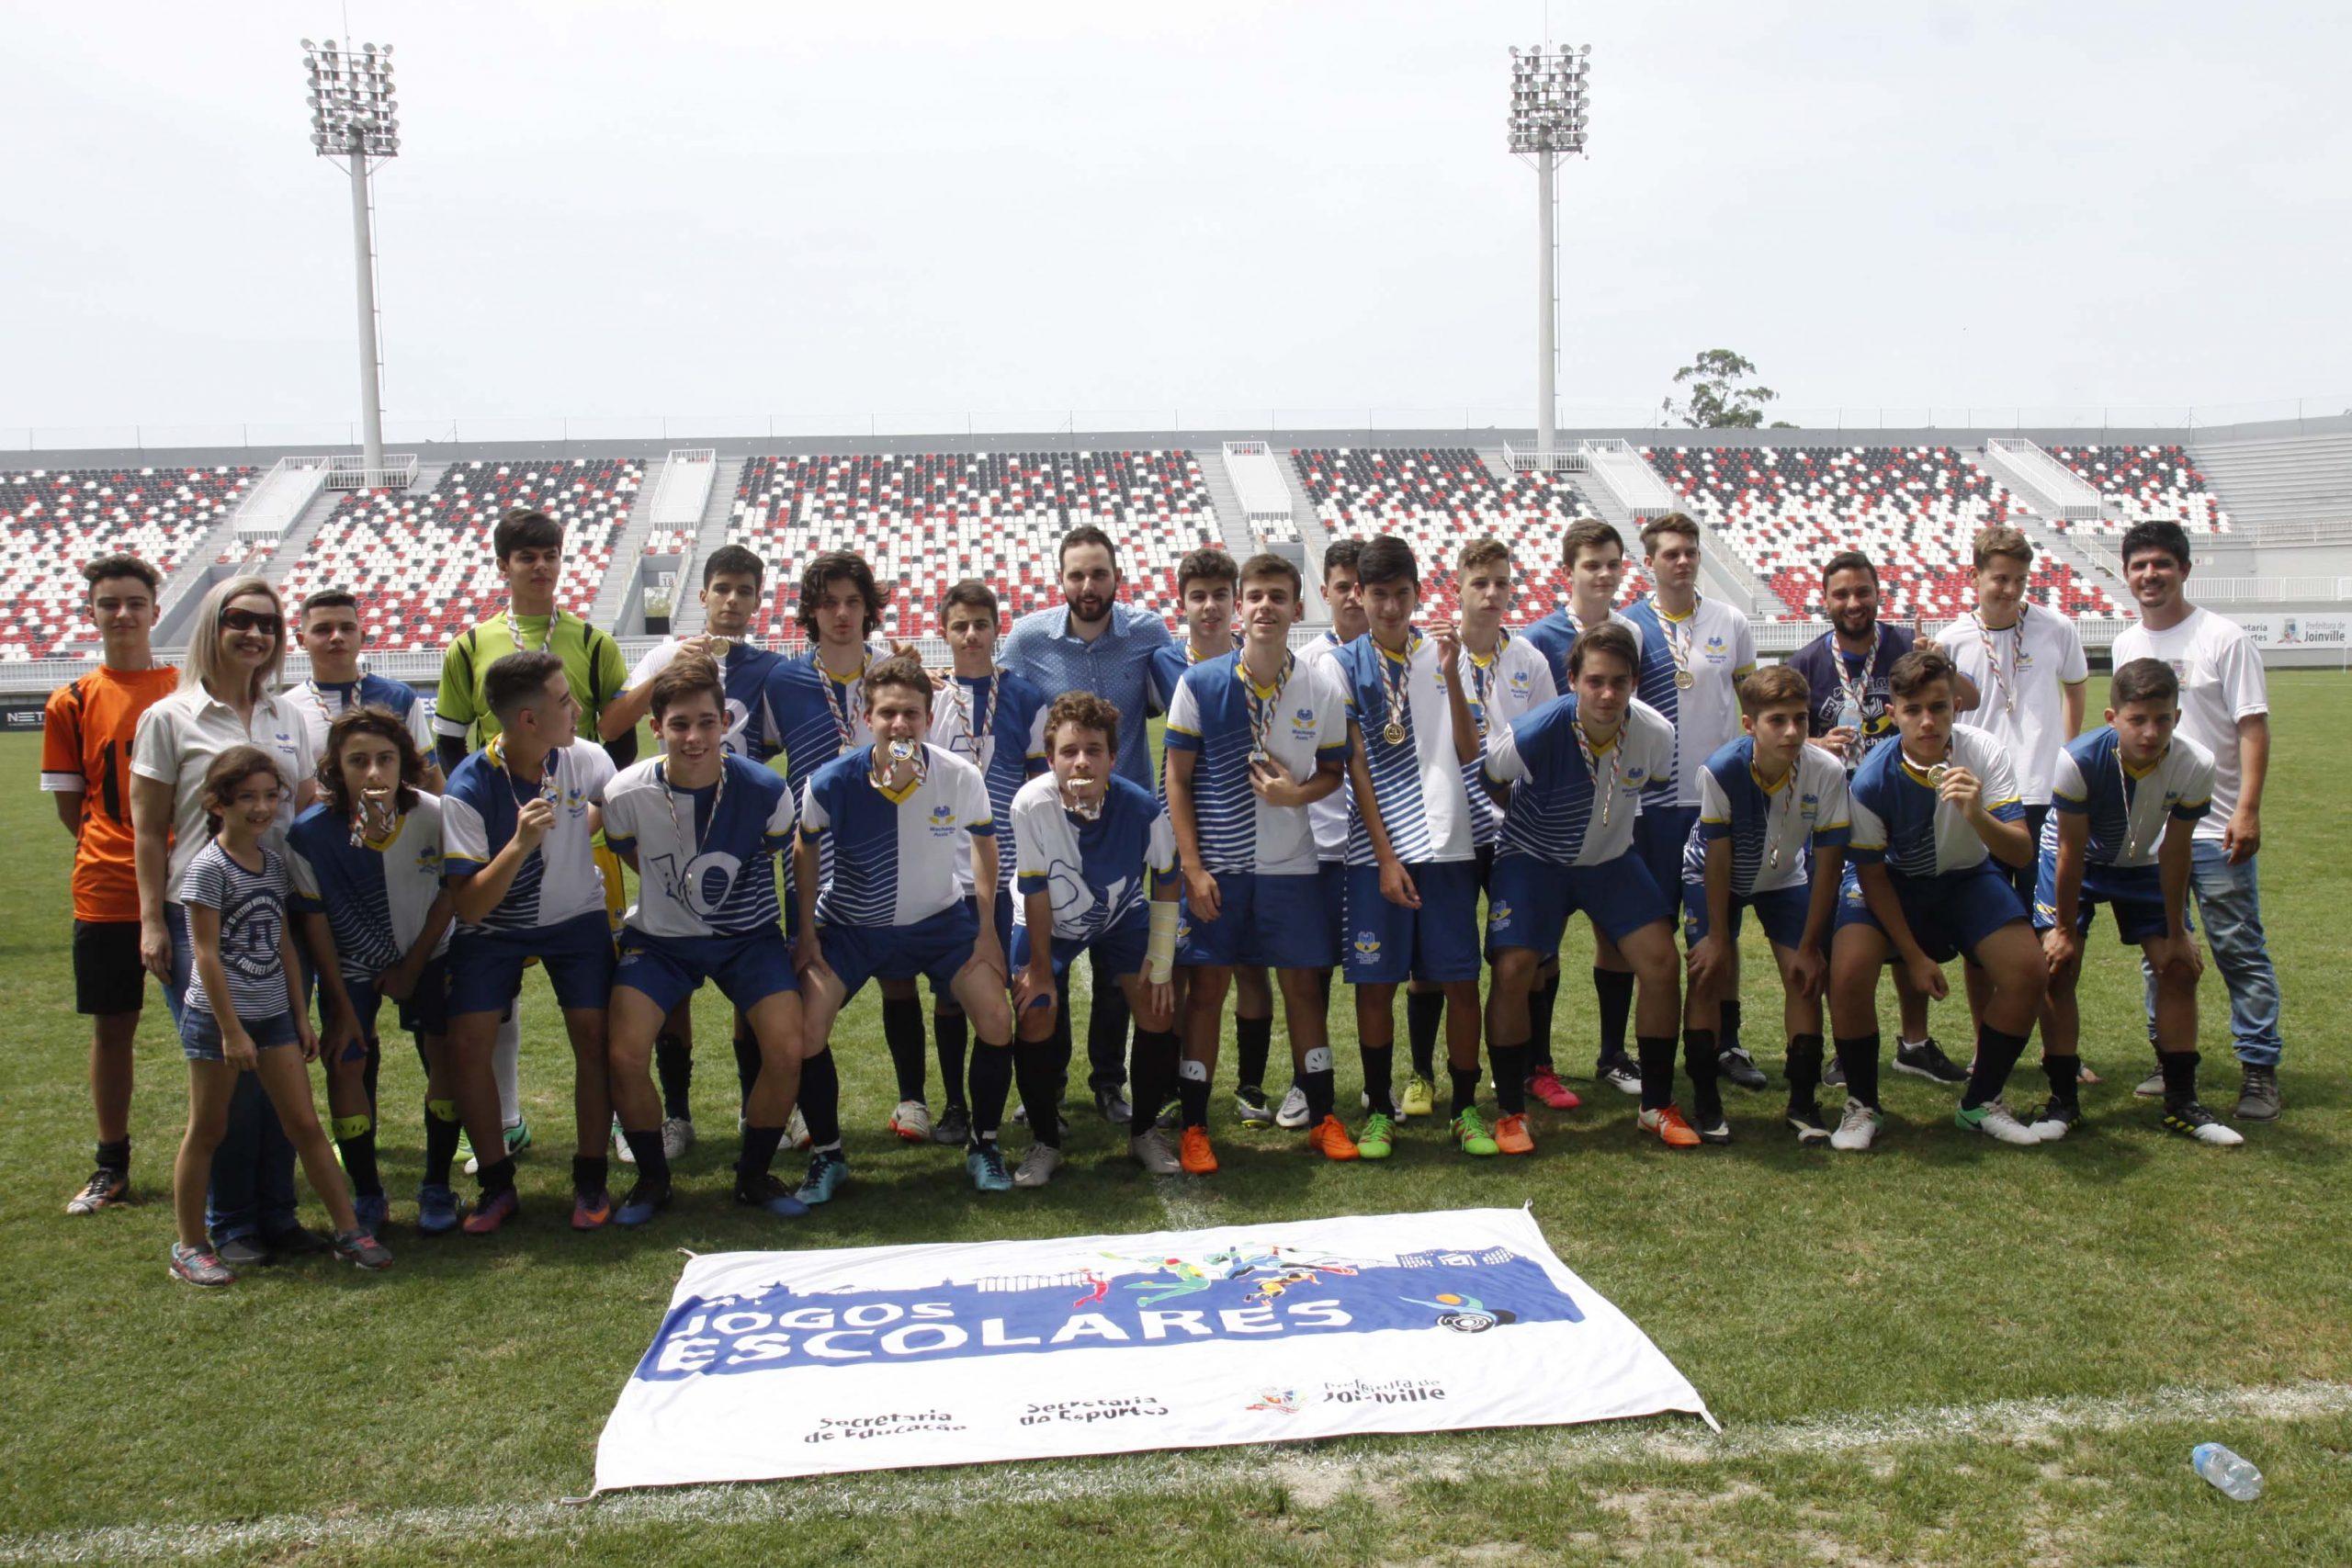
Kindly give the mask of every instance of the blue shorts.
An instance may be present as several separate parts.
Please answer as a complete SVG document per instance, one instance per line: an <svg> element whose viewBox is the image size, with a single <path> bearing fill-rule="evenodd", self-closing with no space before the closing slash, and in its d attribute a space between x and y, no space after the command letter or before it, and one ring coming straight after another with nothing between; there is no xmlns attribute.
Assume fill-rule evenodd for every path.
<svg viewBox="0 0 2352 1568"><path fill-rule="evenodd" d="M503 1013L517 995L527 961L536 956L544 965L560 1007L567 1010L601 1009L607 1004L615 964L614 948L605 912L598 908L554 925L520 931L465 930L454 936L447 957L449 982L447 1008L450 1017L477 1012Z"/></svg>
<svg viewBox="0 0 2352 1568"><path fill-rule="evenodd" d="M1558 952L1569 914L1581 911L1601 933L1617 942L1645 926L1671 919L1672 908L1637 854L1632 851L1600 865L1568 867L1532 856L1508 853L1498 858L1490 883L1486 947L1490 958L1502 948L1528 948L1544 956Z"/></svg>
<svg viewBox="0 0 2352 1568"><path fill-rule="evenodd" d="M1889 874L1905 920L1920 948L1939 964L1966 953L1971 960L1979 942L1997 929L2027 919L2027 911L2015 892L2009 870L1989 857L1973 869L1926 877L1906 876L1889 868ZM1866 906L1856 868L1849 862L1843 879L1834 930L1858 924L1883 931Z"/></svg>
<svg viewBox="0 0 2352 1568"><path fill-rule="evenodd" d="M993 907L994 926L1001 952L1010 955L1013 936L1013 893L1008 888L1001 888L995 896Z"/></svg>
<svg viewBox="0 0 2352 1568"><path fill-rule="evenodd" d="M1080 953L1091 953L1093 971L1099 980L1116 980L1143 970L1148 936L1148 903L1141 903L1092 938L1077 940L1057 934L1051 942L1051 971L1057 978L1066 976ZM1015 970L1030 962L1032 946L1028 926L1014 926L1009 961Z"/></svg>
<svg viewBox="0 0 2352 1568"><path fill-rule="evenodd" d="M1347 942L1345 918L1349 869L1343 861L1318 861L1319 897L1318 907L1323 922L1322 932L1328 950L1326 954L1314 967L1338 967L1344 963Z"/></svg>
<svg viewBox="0 0 2352 1568"><path fill-rule="evenodd" d="M772 924L750 932L688 938L658 936L624 927L613 987L628 987L648 998L665 1016L707 980L742 1014L775 993L798 991L798 982L780 928Z"/></svg>
<svg viewBox="0 0 2352 1568"><path fill-rule="evenodd" d="M1401 983L1408 979L1437 984L1477 980L1482 964L1478 930L1479 869L1476 861L1418 863L1408 867L1421 904L1418 909L1400 907L1382 895L1377 866L1347 867L1345 979L1353 985Z"/></svg>
<svg viewBox="0 0 2352 1568"><path fill-rule="evenodd" d="M225 1046L217 1021L209 1008L191 1008L185 1009L178 1025L185 1058L194 1061L225 1062ZM239 1020L257 1048L266 1048L295 1044L298 1039L291 1011L282 1011L257 1021Z"/></svg>
<svg viewBox="0 0 2352 1568"><path fill-rule="evenodd" d="M942 911L909 925L883 927L820 925L820 935L824 958L842 983L843 1006L871 979L896 980L928 976L936 993L948 994L956 976L972 959L978 920L972 901L960 899Z"/></svg>
<svg viewBox="0 0 2352 1568"><path fill-rule="evenodd" d="M1176 963L1186 967L1263 966L1290 969L1310 969L1332 966L1336 944L1332 935L1338 912L1330 907L1328 891L1331 880L1319 872L1282 874L1216 873L1220 908L1215 920L1195 921L1186 902L1180 916Z"/></svg>
<svg viewBox="0 0 2352 1568"><path fill-rule="evenodd" d="M1659 804L1656 799L1645 798L1634 829L1632 851L1650 874L1653 884L1671 904L1682 877L1685 852L1699 815L1698 807Z"/></svg>
<svg viewBox="0 0 2352 1568"><path fill-rule="evenodd" d="M443 1035L447 1033L448 978L447 953L428 961L422 968L409 999L393 1001L399 1026L413 1035ZM363 1038L371 1043L379 1042L378 1021L384 999L372 977L356 978L345 976L343 987L351 1000Z"/></svg>
<svg viewBox="0 0 2352 1568"><path fill-rule="evenodd" d="M1745 897L1735 895L1730 902L1728 940L1736 943L1741 928L1743 908L1753 907L1769 940L1774 946L1793 949L1801 944L1809 910L1811 895L1810 885L1799 884ZM1710 927L1705 884L1685 880L1681 885L1684 911L1684 934L1687 944L1695 945L1708 937Z"/></svg>
<svg viewBox="0 0 2352 1568"><path fill-rule="evenodd" d="M2162 897L2160 877L2156 866L2120 867L2086 864L2078 900L2077 935L2088 933L2099 905L2111 908L2121 942L2130 946L2165 937L2169 927ZM2032 923L2037 931L2052 930L2057 923L2054 855L2046 853L2040 858Z"/></svg>

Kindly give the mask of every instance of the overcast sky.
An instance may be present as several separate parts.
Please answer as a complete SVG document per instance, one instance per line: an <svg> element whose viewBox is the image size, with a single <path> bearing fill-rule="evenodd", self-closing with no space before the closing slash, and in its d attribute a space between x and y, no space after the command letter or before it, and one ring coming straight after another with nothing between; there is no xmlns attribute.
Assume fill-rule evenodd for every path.
<svg viewBox="0 0 2352 1568"><path fill-rule="evenodd" d="M388 415L401 420L939 412L1180 411L1183 423L1357 411L1526 409L1533 401L1534 176L1503 148L1508 45L1542 38L1544 0L1363 4L526 5L353 3L349 37L397 44L404 150L378 177ZM1592 150L1562 175L1563 401L1570 417L1654 405L1693 350L1720 345L1749 354L1788 405L2211 405L2352 392L2351 7L2338 5L1651 3L1573 6L1554 0L1554 35L1592 44ZM356 407L347 181L309 152L300 40L341 31L343 6L240 2L1 7L0 427L348 420Z"/></svg>

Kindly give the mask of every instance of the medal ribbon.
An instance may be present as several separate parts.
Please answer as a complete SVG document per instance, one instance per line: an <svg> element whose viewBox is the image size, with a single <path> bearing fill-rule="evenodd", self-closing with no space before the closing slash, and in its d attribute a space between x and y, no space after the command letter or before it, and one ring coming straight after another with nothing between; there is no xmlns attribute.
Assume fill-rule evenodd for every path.
<svg viewBox="0 0 2352 1568"><path fill-rule="evenodd" d="M1235 660L1236 676L1244 686L1253 750L1270 754L1276 702L1292 679L1296 660L1295 652L1286 652L1283 662L1272 684L1262 694L1250 676L1246 663L1238 654Z"/></svg>
<svg viewBox="0 0 2352 1568"><path fill-rule="evenodd" d="M656 762L656 777L661 785L673 825L677 832L681 844L692 844L694 861L700 858L707 835L723 803L726 771L723 752L708 820L697 826L694 823L691 798L689 802L689 820L682 824L678 818L676 799L668 773L667 758Z"/></svg>
<svg viewBox="0 0 2352 1568"><path fill-rule="evenodd" d="M1571 723L1571 731L1589 775L1596 786L1595 792L1600 802L1600 826L1607 828L1613 805L1613 796L1622 765L1623 731L1623 726L1609 746L1609 768L1605 785L1601 784L1597 750L1588 738L1580 717Z"/></svg>
<svg viewBox="0 0 2352 1568"><path fill-rule="evenodd" d="M2004 671L1993 633L1984 626L1980 610L1976 615L1980 640L1993 681L1998 690L2002 712L2006 716L2014 716L2016 699L2017 668L2022 653L2022 638L2029 605L2020 603L2017 620L2009 630L2011 644L2011 659L2009 668Z"/></svg>
<svg viewBox="0 0 2352 1568"><path fill-rule="evenodd" d="M813 649L810 655L837 731L840 750L847 750L854 736L854 718L851 705L850 688L855 686L862 690L863 680L871 661L870 653L864 656L857 671L847 683L837 680L823 664L820 655Z"/></svg>
<svg viewBox="0 0 2352 1568"><path fill-rule="evenodd" d="M503 613L504 623L516 649L522 651L544 651L551 647L561 612L560 607L551 609L547 618L546 636L537 649L531 649L525 641L520 624L510 601Z"/></svg>

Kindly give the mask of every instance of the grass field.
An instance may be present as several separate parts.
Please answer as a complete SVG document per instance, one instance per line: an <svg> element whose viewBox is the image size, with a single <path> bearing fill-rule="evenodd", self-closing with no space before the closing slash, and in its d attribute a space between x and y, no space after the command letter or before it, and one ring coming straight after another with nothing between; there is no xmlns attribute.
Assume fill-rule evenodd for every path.
<svg viewBox="0 0 2352 1568"><path fill-rule="evenodd" d="M2352 1561L2352 1255L2343 1236L2352 1105L2337 995L2352 978L2344 921L2352 823L2327 770L2352 725L2352 682L2298 672L2273 681L2278 747L2266 819L2266 915L2288 997L2287 1118L2229 1152L2167 1138L2129 1088L2145 1068L2133 970L2103 934L2086 987L2086 1054L2108 1082L2085 1093L2094 1129L2052 1149L2014 1152L1952 1130L1951 1092L1890 1076L1888 1133L1868 1158L1797 1151L1776 1119L1779 1093L1729 1095L1736 1145L1680 1155L1634 1139L1630 1103L1609 1090L1566 1117L1539 1111L1534 1159L1466 1163L1418 1122L1386 1167L1326 1165L1283 1134L1222 1134L1219 1179L1154 1184L1106 1126L1076 1110L1064 1174L1045 1192L977 1198L952 1151L903 1147L880 1130L893 1094L870 991L838 1038L855 1181L830 1210L787 1229L724 1204L719 1174L731 1157L731 1061L707 1045L695 1089L706 1139L684 1162L681 1202L649 1232L574 1236L563 1228L570 1077L552 1009L534 988L524 1082L539 1144L522 1164L526 1221L491 1242L423 1241L407 1226L421 1143L413 1054L387 1048L383 1091L397 1269L375 1279L317 1263L254 1271L228 1292L200 1294L165 1278L166 1179L186 1077L159 1006L141 1031L132 1208L69 1222L61 1206L89 1168L85 1025L71 1010L66 838L34 789L36 741L0 739L0 946L14 1021L0 1064L1 1561L192 1556L276 1562L902 1562L966 1554L1002 1562L2331 1562ZM1108 1232L1527 1201L1568 1265L1628 1312L1697 1384L1726 1427L1718 1438L1692 1420L1153 1455L616 1497L579 1507L602 1419L667 1303L683 1248L708 1250ZM2236 1506L2191 1474L2190 1445L2223 1439L2264 1469L2266 1497ZM1577 930L1559 1014L1562 1065L1589 1068L1591 1014ZM2225 1109L2235 1087L2214 984L2205 1007L2208 1100ZM1759 951L1750 951L1748 1017L1777 1019ZM1343 1105L1355 1103L1351 1020L1335 1019ZM699 1033L720 1040L719 1006L706 994ZM1938 1018L1948 1043L1966 1034L1956 1007ZM1780 1053L1750 1024L1769 1070Z"/></svg>

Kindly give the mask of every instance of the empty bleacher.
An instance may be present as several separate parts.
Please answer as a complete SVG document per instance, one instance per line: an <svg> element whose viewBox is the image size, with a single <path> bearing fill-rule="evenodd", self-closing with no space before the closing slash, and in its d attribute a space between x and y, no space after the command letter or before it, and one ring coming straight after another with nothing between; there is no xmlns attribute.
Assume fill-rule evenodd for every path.
<svg viewBox="0 0 2352 1568"><path fill-rule="evenodd" d="M2052 521L2052 526L2063 532L2113 533L2143 521L2176 521L2192 534L2221 534L2232 531L2232 521L2186 449L2179 446L2069 446L2051 444L2048 452L2098 491L2109 514L2095 521Z"/></svg>
<svg viewBox="0 0 2352 1568"><path fill-rule="evenodd" d="M116 551L137 555L167 579L225 520L261 471L253 467L0 470L0 659L44 658L95 650L98 641L82 608L86 592L80 568L91 558Z"/></svg>

